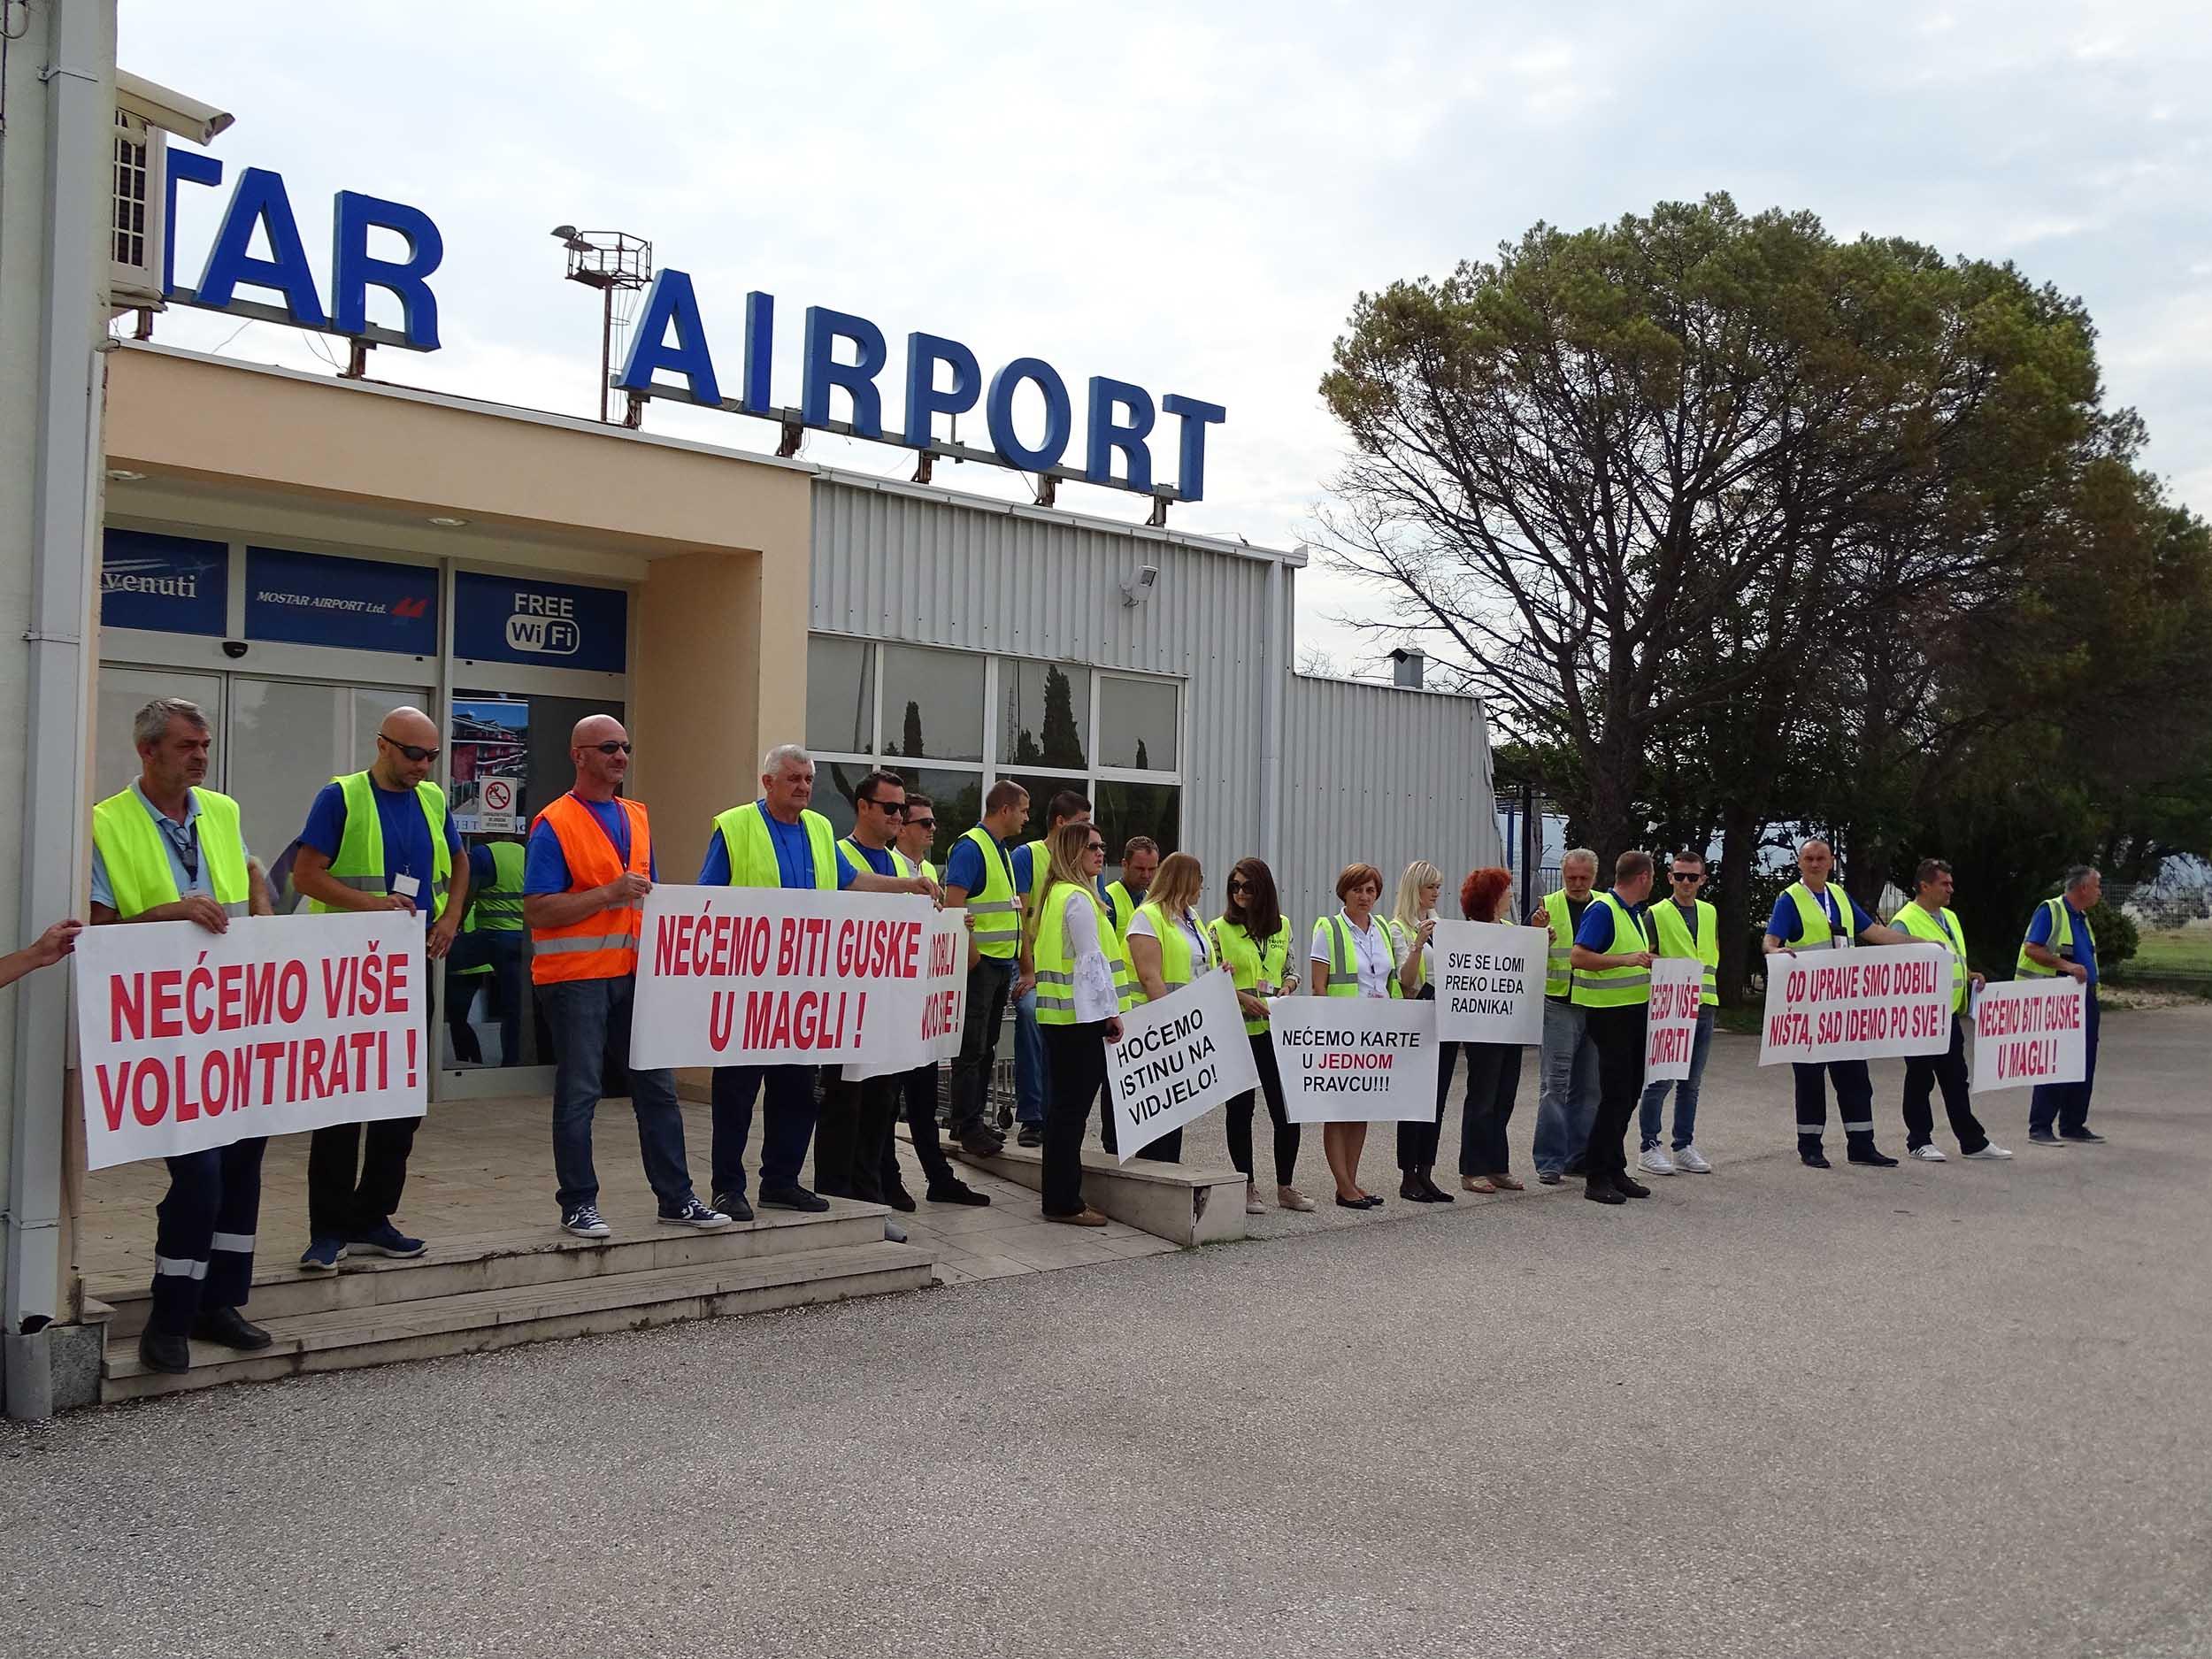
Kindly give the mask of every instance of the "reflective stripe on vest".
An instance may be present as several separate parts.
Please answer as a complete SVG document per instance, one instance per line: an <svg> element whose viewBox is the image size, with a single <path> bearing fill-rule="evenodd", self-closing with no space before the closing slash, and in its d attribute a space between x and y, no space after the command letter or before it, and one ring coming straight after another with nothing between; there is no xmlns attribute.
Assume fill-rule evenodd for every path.
<svg viewBox="0 0 2212 1659"><path fill-rule="evenodd" d="M1717 972L1718 956L1717 907L1703 900L1694 901L1698 926L1694 940L1677 905L1671 899L1654 902L1648 910L1655 923L1661 956L1697 959L1703 964L1701 1005L1717 1005Z"/></svg>
<svg viewBox="0 0 2212 1659"><path fill-rule="evenodd" d="M525 930L523 887L526 855L523 845L511 841L496 841L487 845L495 866L494 882L481 889L472 889L470 911L462 926L462 932L520 932Z"/></svg>
<svg viewBox="0 0 2212 1659"><path fill-rule="evenodd" d="M1326 959L1331 977L1325 994L1330 996L1357 997L1361 995L1354 941L1356 935L1348 918L1340 913L1322 919L1321 925L1329 932L1332 956ZM1371 926L1380 933L1386 951L1391 956L1387 995L1395 999L1403 996L1397 972L1398 966L1389 929L1371 920Z"/></svg>
<svg viewBox="0 0 2212 1659"><path fill-rule="evenodd" d="M966 910L973 924L970 934L981 956L1006 961L1018 956L1021 925L1021 905L1015 888L1008 854L985 828L976 825L960 838L977 846L986 875L982 890L967 894Z"/></svg>
<svg viewBox="0 0 2212 1659"><path fill-rule="evenodd" d="M375 784L366 770L331 780L342 788L347 815L336 855L330 861L326 872L341 884L357 892L381 896L391 891ZM443 791L427 780L414 787L413 794L426 821L433 850L432 912L442 909L451 875L451 852L446 842L447 804ZM338 908L311 899L310 909L312 913L331 913Z"/></svg>
<svg viewBox="0 0 2212 1659"><path fill-rule="evenodd" d="M1968 961L1962 929L1954 913L1947 907L1933 916L1916 902L1908 902L1892 919L1892 925L1921 940L1946 946L1952 953L1955 970L1955 994L1952 1006L1955 1011L1964 1011L1970 981Z"/></svg>
<svg viewBox="0 0 2212 1659"><path fill-rule="evenodd" d="M1036 976L1037 1019L1040 1025L1071 1025L1078 1023L1074 997L1074 953L1069 937L1068 905L1083 889L1063 881L1047 891L1033 950ZM1101 951L1107 951L1107 933L1100 933ZM1094 917L1097 917L1096 896L1093 895Z"/></svg>
<svg viewBox="0 0 2212 1659"><path fill-rule="evenodd" d="M1576 924L1563 887L1547 895L1543 905L1553 925L1547 959L1546 992L1547 997L1564 997L1570 994L1572 977L1571 960Z"/></svg>
<svg viewBox="0 0 2212 1659"><path fill-rule="evenodd" d="M864 851L851 837L839 840L836 846L839 856L856 875L864 873L879 873L867 860ZM916 872L915 866L894 848L889 850L895 875L902 878L911 878Z"/></svg>
<svg viewBox="0 0 2212 1659"><path fill-rule="evenodd" d="M2039 908L2048 912L2052 919L2045 948L2061 960L2076 960L2070 912L2062 895L2045 901ZM2061 970L2034 962L2027 954L2025 936L2016 960L2016 978L2055 978ZM2082 932L2088 936L2089 947L2093 955L2096 946L2093 931L2085 914L2082 919Z"/></svg>
<svg viewBox="0 0 2212 1659"><path fill-rule="evenodd" d="M623 977L635 973L642 912L641 903L603 909L562 928L531 928L533 983L541 984ZM557 839L570 875L569 893L580 893L607 885L626 872L648 877L651 865L649 828L646 809L627 798L617 797L629 829L629 855L626 866L609 835L585 803L572 793L557 797L533 822L547 826Z"/></svg>
<svg viewBox="0 0 2212 1659"><path fill-rule="evenodd" d="M785 886L764 806L756 801L730 809L717 816L714 827L723 837L730 870L729 887L778 889ZM814 889L834 890L837 887L837 856L833 849L833 834L826 817L803 809L801 821L810 849Z"/></svg>
<svg viewBox="0 0 2212 1659"><path fill-rule="evenodd" d="M1800 930L1796 940L1786 941L1796 950L1852 948L1855 930L1851 926L1848 895L1837 895L1832 887L1823 891L1837 902L1837 918L1831 919L1820 901L1800 881L1786 887L1784 894L1793 899L1800 917Z"/></svg>
<svg viewBox="0 0 2212 1659"><path fill-rule="evenodd" d="M1263 980L1279 993L1284 981L1291 930L1286 919L1280 923L1276 933L1263 946L1244 926L1232 923L1224 916L1211 924L1217 955L1239 990L1257 995L1257 986ZM1268 1018L1246 1018L1246 1033L1258 1035L1271 1029Z"/></svg>
<svg viewBox="0 0 2212 1659"><path fill-rule="evenodd" d="M169 859L166 833L155 824L145 802L130 787L95 806L91 819L94 841L102 855L119 918L126 919L181 898ZM213 899L231 916L247 915L250 889L238 808L231 797L196 787L190 793L197 807L195 832Z"/></svg>
<svg viewBox="0 0 2212 1659"><path fill-rule="evenodd" d="M1574 970L1572 1000L1576 1005L1597 1008L1624 1007L1647 1004L1650 997L1650 970L1632 966L1601 970ZM1652 949L1653 941L1611 891L1597 897L1610 913L1612 932L1606 955L1626 954L1627 950ZM1635 942L1624 945L1624 935Z"/></svg>

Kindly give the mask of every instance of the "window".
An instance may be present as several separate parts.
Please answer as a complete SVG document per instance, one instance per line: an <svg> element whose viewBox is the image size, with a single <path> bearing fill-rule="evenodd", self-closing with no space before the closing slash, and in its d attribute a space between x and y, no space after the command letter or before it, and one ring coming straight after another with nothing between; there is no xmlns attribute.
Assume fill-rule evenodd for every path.
<svg viewBox="0 0 2212 1659"><path fill-rule="evenodd" d="M813 806L843 835L854 824L852 794L862 776L879 765L901 774L913 789L931 796L937 822L932 856L941 866L956 839L978 820L985 791L1002 776L1022 783L1030 792L1032 818L1017 839L1041 838L1052 796L1071 790L1090 798L1114 861L1130 835L1149 834L1167 853L1179 845L1179 683L1070 664L817 634L809 641L806 740L818 764Z"/></svg>

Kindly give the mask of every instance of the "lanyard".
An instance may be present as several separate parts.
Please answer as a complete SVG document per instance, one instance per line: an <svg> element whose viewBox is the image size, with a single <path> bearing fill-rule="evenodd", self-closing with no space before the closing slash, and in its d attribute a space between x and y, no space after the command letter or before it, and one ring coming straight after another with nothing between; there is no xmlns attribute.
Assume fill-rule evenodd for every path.
<svg viewBox="0 0 2212 1659"><path fill-rule="evenodd" d="M198 823L196 817L183 826L178 826L164 815L156 819L169 843L177 855L186 874L188 887L196 884L199 872Z"/></svg>

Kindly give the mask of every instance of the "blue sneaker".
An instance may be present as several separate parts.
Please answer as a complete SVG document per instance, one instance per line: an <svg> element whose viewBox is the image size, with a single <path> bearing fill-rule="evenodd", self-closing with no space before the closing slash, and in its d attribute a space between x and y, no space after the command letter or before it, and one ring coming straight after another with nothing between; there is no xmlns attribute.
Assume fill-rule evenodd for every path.
<svg viewBox="0 0 2212 1659"><path fill-rule="evenodd" d="M303 1269L329 1271L335 1271L340 1261L349 1254L348 1243L334 1236L316 1237L300 1258L299 1264Z"/></svg>
<svg viewBox="0 0 2212 1659"><path fill-rule="evenodd" d="M357 1253L403 1259L420 1256L426 1248L425 1240L401 1234L389 1220L386 1219L366 1232L353 1236L348 1242L350 1250Z"/></svg>
<svg viewBox="0 0 2212 1659"><path fill-rule="evenodd" d="M574 1236L594 1240L603 1240L611 1236L611 1230L594 1204L584 1204L565 1212L561 1224L563 1230Z"/></svg>
<svg viewBox="0 0 2212 1659"><path fill-rule="evenodd" d="M704 1203L694 1195L675 1211L660 1213L657 1218L664 1225L689 1226L700 1230L717 1230L732 1225L732 1217Z"/></svg>

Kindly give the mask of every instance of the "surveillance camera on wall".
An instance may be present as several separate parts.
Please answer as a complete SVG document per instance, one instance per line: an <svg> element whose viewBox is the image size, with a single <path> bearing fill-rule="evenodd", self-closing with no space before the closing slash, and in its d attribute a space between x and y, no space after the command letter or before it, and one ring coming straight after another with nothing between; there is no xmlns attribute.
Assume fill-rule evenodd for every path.
<svg viewBox="0 0 2212 1659"><path fill-rule="evenodd" d="M1121 585L1125 606L1134 606L1148 597L1157 583L1159 571L1157 565L1145 565L1132 577L1125 580Z"/></svg>

